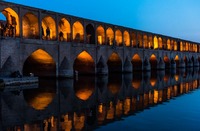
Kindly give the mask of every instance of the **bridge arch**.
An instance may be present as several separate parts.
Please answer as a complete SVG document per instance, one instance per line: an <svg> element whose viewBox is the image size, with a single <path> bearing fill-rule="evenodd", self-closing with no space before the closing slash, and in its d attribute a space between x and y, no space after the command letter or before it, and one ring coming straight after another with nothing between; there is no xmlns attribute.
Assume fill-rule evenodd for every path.
<svg viewBox="0 0 200 131"><path fill-rule="evenodd" d="M101 25L97 27L96 31L97 39L97 43L101 45L104 44L105 44L105 30L104 29Z"/></svg>
<svg viewBox="0 0 200 131"><path fill-rule="evenodd" d="M149 59L149 60L151 67L152 71L153 70L157 69L157 62L158 64L157 58L155 54L152 54Z"/></svg>
<svg viewBox="0 0 200 131"><path fill-rule="evenodd" d="M56 64L53 58L45 51L41 49L39 49L35 51L25 60L23 67L23 75L28 76L29 76L31 72L32 73L37 76L54 76L55 78L56 74Z"/></svg>
<svg viewBox="0 0 200 131"><path fill-rule="evenodd" d="M82 74L94 74L95 72L95 64L94 60L91 55L87 52L86 51L82 51L76 58L74 61L73 68L75 72L75 73Z"/></svg>
<svg viewBox="0 0 200 131"><path fill-rule="evenodd" d="M165 68L170 68L170 58L168 56L164 56Z"/></svg>
<svg viewBox="0 0 200 131"><path fill-rule="evenodd" d="M159 48L157 36L154 36L154 37L153 41L154 39L153 49L158 49Z"/></svg>
<svg viewBox="0 0 200 131"><path fill-rule="evenodd" d="M176 67L179 67L180 60L179 55L176 55L174 58L175 64L176 62Z"/></svg>
<svg viewBox="0 0 200 131"><path fill-rule="evenodd" d="M163 41L161 37L159 37L158 40L159 49L162 49L163 47Z"/></svg>
<svg viewBox="0 0 200 131"><path fill-rule="evenodd" d="M114 32L113 32L112 28L108 27L110 28L107 28L106 33L106 41L107 45L113 45L114 36Z"/></svg>
<svg viewBox="0 0 200 131"><path fill-rule="evenodd" d="M6 8L1 11L2 13L6 18L6 24L5 22L6 26L5 24L6 27L7 25L6 36L10 36L10 34L11 34L9 30L13 30L12 35L14 31L15 34L15 36L19 36L20 32L19 23L19 17L15 10L11 9L13 8L8 7ZM14 30L13 29L14 27Z"/></svg>
<svg viewBox="0 0 200 131"><path fill-rule="evenodd" d="M66 18L62 18L59 22L58 26L59 38L61 42L63 40L69 42L71 41L71 27L69 22Z"/></svg>
<svg viewBox="0 0 200 131"><path fill-rule="evenodd" d="M145 33L143 36L143 44L144 48L148 48L148 37Z"/></svg>
<svg viewBox="0 0 200 131"><path fill-rule="evenodd" d="M117 46L122 46L122 33L118 28L115 32L115 41Z"/></svg>
<svg viewBox="0 0 200 131"><path fill-rule="evenodd" d="M130 34L131 38L131 46L136 47L137 46L137 42L136 37L137 39L136 34L135 32L131 32L131 36Z"/></svg>
<svg viewBox="0 0 200 131"><path fill-rule="evenodd" d="M170 39L167 39L167 50L171 50L171 44Z"/></svg>
<svg viewBox="0 0 200 131"><path fill-rule="evenodd" d="M124 39L124 43L126 47L127 45L129 48L130 44L130 37L129 32L125 30L123 35Z"/></svg>
<svg viewBox="0 0 200 131"><path fill-rule="evenodd" d="M73 41L79 43L83 43L84 41L84 29L82 23L78 22L80 21L75 21L77 22L74 22L73 27Z"/></svg>
<svg viewBox="0 0 200 131"><path fill-rule="evenodd" d="M138 55L140 54L134 54L131 61L133 67L133 71L137 71L140 70L141 72L142 68L142 61L140 56Z"/></svg>
<svg viewBox="0 0 200 131"><path fill-rule="evenodd" d="M108 71L113 73L117 73L122 72L122 61L119 55L115 52L113 52L110 56L107 62L108 67Z"/></svg>
<svg viewBox="0 0 200 131"><path fill-rule="evenodd" d="M23 37L26 38L33 38L38 39L39 37L39 27L38 18L32 13L27 13L23 16L22 20L23 32L22 30L23 34Z"/></svg>
<svg viewBox="0 0 200 131"><path fill-rule="evenodd" d="M51 40L55 40L57 35L56 32L56 24L54 19L50 16L47 16L43 18L42 21L42 28L43 32L42 30L43 39ZM50 31L50 33L47 32Z"/></svg>
<svg viewBox="0 0 200 131"><path fill-rule="evenodd" d="M95 44L95 30L92 24L88 24L86 27L87 39L87 43L90 44Z"/></svg>

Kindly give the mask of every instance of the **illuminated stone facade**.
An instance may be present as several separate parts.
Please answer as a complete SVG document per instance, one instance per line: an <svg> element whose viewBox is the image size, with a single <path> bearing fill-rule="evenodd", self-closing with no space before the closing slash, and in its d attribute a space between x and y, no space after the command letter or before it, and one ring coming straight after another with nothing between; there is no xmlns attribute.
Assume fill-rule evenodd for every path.
<svg viewBox="0 0 200 131"><path fill-rule="evenodd" d="M6 20L2 26L5 27L1 30L0 51L1 51L0 58L1 76L7 76L16 70L20 71L23 75L27 75L32 72L38 75L72 77L74 73L81 74L89 73L90 74L107 74L110 72L131 72L135 70L145 70L173 68L174 69L180 67L182 68L189 67L199 66L199 60L200 44L194 42L148 32L133 29L125 27L77 17L40 9L25 6L1 1L1 5L0 9ZM46 59L41 62L40 58L43 54L47 54ZM33 68L38 70L36 72Z"/></svg>

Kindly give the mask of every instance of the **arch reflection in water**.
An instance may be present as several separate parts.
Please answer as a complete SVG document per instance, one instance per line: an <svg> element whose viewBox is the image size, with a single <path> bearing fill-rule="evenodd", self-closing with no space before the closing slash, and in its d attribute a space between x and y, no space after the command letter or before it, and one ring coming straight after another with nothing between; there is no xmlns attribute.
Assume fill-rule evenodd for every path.
<svg viewBox="0 0 200 131"><path fill-rule="evenodd" d="M20 128L38 130L39 128L45 130L51 129L52 130L92 130L102 125L103 125L120 120L126 116L130 116L134 114L153 107L168 101L171 99L193 91L198 88L200 82L198 71L187 70L186 72L182 71L177 71L177 74L171 73L156 72L142 73L143 74L138 73L119 75L112 76L90 77L91 76L78 77L78 81L71 79L64 79L57 82L59 86L56 91L55 89L56 85L48 80L49 85L43 86L35 91L33 90L24 90L24 99L36 110L31 114L38 117L31 117L26 119L26 121L17 124L17 116L13 116L12 125L21 125ZM44 94L49 93L51 97L47 97L49 101L45 104L36 107L32 104L35 100L34 96L37 97L41 94ZM7 119L11 112L4 112L2 115L2 120ZM4 121L3 126L8 129L14 126L12 126ZM1 108L8 108L5 103L1 101ZM31 110L25 106L23 107L18 107L28 111ZM20 101L21 99L19 95L15 99ZM8 99L8 97L1 95L3 99ZM153 78L155 85L154 87L151 82ZM16 108L11 106L8 111ZM179 77L178 82L176 77ZM33 95L33 98L28 98ZM55 87L49 87L53 85ZM23 116L23 112L20 112Z"/></svg>

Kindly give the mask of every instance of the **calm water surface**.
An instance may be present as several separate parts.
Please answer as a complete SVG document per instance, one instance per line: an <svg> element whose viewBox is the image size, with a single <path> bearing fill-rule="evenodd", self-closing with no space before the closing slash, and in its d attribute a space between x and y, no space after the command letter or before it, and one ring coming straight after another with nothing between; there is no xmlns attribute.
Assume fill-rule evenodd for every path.
<svg viewBox="0 0 200 131"><path fill-rule="evenodd" d="M11 90L6 89L0 92L0 129L3 131L59 131L82 130L126 130L135 131L140 130L144 131L149 130L175 130L189 130L200 131L200 92L199 88L200 80L200 76L199 69L189 69L187 70L181 70L174 72L161 71L144 73L136 72L132 74L117 75L117 74L99 77L83 76L76 77L75 79L62 79L58 80L52 79L40 79L39 85L30 85L17 87L13 87Z"/></svg>

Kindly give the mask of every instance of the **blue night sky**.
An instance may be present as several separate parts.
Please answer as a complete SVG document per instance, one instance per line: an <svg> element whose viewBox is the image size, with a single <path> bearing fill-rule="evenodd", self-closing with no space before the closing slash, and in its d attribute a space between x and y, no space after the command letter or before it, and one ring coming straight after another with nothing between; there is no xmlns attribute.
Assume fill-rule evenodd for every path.
<svg viewBox="0 0 200 131"><path fill-rule="evenodd" d="M115 24L123 26L155 33L166 35L179 38L193 41L200 42L200 0L114 0L68 0L45 0L47 1L41 0L5 0L7 1L16 3L54 11L85 18Z"/></svg>

